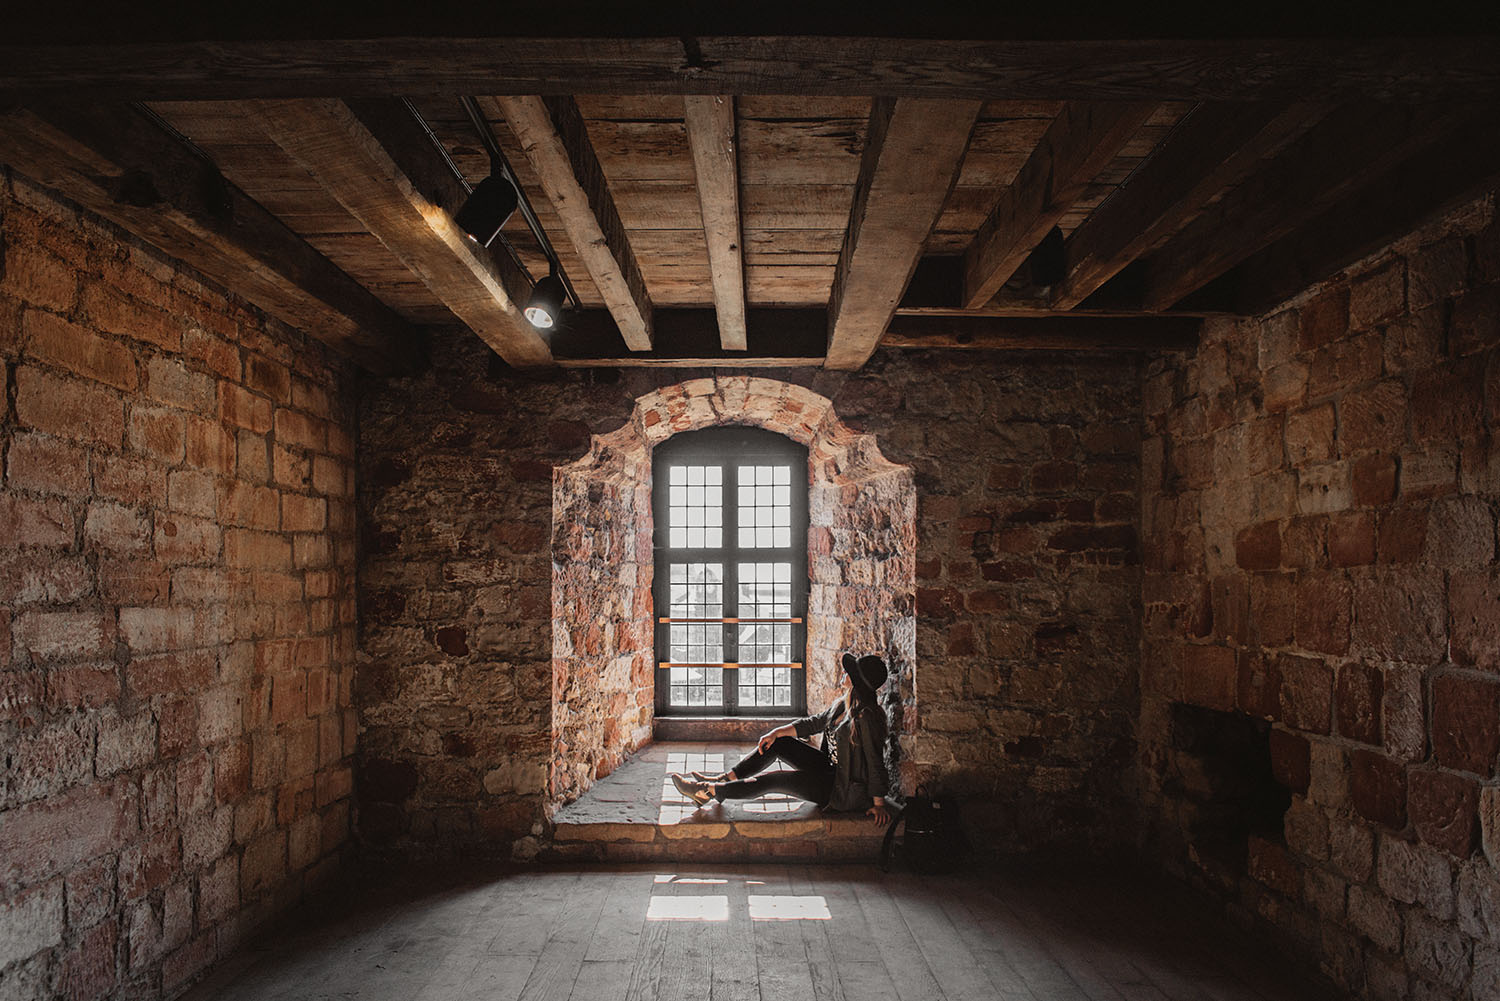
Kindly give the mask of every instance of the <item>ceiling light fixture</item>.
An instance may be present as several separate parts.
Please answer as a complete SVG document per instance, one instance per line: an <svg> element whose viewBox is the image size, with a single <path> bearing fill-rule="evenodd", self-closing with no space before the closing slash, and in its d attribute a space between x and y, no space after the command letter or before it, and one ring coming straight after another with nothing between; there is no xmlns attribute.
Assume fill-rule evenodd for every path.
<svg viewBox="0 0 1500 1001"><path fill-rule="evenodd" d="M455 216L455 221L471 240L483 247L489 247L518 207L519 195L515 185L498 170L492 168L491 174L474 189Z"/></svg>
<svg viewBox="0 0 1500 1001"><path fill-rule="evenodd" d="M551 272L547 277L536 283L524 312L527 319L538 330L549 330L555 327L559 320L566 291L562 282L556 272Z"/></svg>

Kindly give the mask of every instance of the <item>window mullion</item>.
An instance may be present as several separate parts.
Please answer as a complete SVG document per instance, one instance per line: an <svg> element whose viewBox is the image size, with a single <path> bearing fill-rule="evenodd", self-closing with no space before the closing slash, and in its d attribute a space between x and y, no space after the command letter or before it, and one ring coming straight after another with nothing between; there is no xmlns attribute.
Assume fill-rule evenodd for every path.
<svg viewBox="0 0 1500 1001"><path fill-rule="evenodd" d="M739 617L739 577L737 465L733 460L724 463L722 506L722 520L724 527L724 564L725 590L724 617L733 618ZM723 701L727 715L738 715L740 711L738 700L738 670L725 668L723 679ZM738 663L738 626L726 622L723 626L725 658L727 662Z"/></svg>

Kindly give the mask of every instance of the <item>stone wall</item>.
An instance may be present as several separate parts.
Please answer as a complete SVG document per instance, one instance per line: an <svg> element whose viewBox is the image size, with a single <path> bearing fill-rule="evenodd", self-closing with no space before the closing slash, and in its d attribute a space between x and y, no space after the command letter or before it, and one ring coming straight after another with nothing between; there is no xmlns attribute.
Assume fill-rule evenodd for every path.
<svg viewBox="0 0 1500 1001"><path fill-rule="evenodd" d="M0 379L4 383L0 516L0 997L167 997L334 870L349 833L355 719L349 709L354 644L353 419L351 373L319 346L274 323L20 178L0 173Z"/></svg>
<svg viewBox="0 0 1500 1001"><path fill-rule="evenodd" d="M1128 810L1138 667L1139 574L1135 525L1140 377L1134 362L1094 358L881 352L857 375L784 369L764 374L825 398L854 435L867 432L887 461L912 469L916 490L915 629L868 641L913 651L903 717L906 779L939 781L965 794L990 847L1022 847L1060 839L1111 842ZM560 688L554 664L554 545L574 528L555 521L555 468L572 465L633 419L637 399L704 374L647 368L515 375L468 332L435 338L432 369L419 377L371 385L361 404L361 667L357 693L362 721L359 829L370 842L397 850L417 845L508 851L513 841L544 831L553 762L553 696L564 697L571 715L562 727L576 770L557 791L565 798L615 761L642 725L638 680L619 658L649 652L649 633L626 636L569 668ZM878 563L899 549L900 520L879 503L862 508L851 493L813 498L813 555ZM869 630L895 627L858 591L889 592L874 576L848 581L846 607L832 606ZM614 524L642 506L638 474L621 474L607 509ZM810 657L823 657L851 637L810 631ZM609 545L636 566L638 596L644 555L618 535ZM607 678L627 691L568 691L577 678ZM605 721L622 694L625 714L607 734ZM832 674L810 677L814 703ZM580 649L575 630L564 649L570 658ZM629 571L613 563L611 587Z"/></svg>
<svg viewBox="0 0 1500 1001"><path fill-rule="evenodd" d="M1500 233L1488 200L1410 238L1340 279L1257 321L1214 324L1194 357L1155 362L1144 380L1143 513L1146 561L1140 740L1153 839L1173 867L1224 896L1242 919L1273 925L1344 986L1376 998L1500 996L1500 791L1495 778L1500 748L1500 590L1495 538L1500 479ZM1271 766L1292 799L1280 829L1249 838L1245 872L1219 866L1197 849L1185 766L1170 723L1177 702L1269 720Z"/></svg>

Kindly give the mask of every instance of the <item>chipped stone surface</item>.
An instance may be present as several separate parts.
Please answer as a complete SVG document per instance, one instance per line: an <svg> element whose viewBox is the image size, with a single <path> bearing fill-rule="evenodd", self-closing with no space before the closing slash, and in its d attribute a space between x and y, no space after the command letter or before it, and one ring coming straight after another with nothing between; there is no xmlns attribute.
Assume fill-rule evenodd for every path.
<svg viewBox="0 0 1500 1001"><path fill-rule="evenodd" d="M1480 958L1477 919L1455 917L1454 865L1493 872L1499 862L1500 685L1495 682L1500 615L1495 582L1497 498L1493 436L1500 357L1493 320L1500 273L1473 269L1472 248L1500 246L1493 195L1425 228L1262 318L1241 320L1193 355L1157 359L1146 368L1143 456L1161 456L1160 474L1142 478L1144 576L1140 748L1145 793L1165 856L1307 947L1344 988L1374 997L1488 997L1463 984L1470 949ZM1304 899L1271 905L1246 878L1227 877L1192 851L1192 792L1176 779L1163 701L1223 699L1202 668L1199 646L1221 647L1239 665L1235 708L1276 724L1272 750L1308 746L1306 801L1328 815L1327 844L1299 803L1284 819L1288 865L1303 867ZM1283 449L1269 465L1239 446L1279 420ZM1335 917L1320 870L1328 865L1349 882L1347 917ZM1226 602L1205 609L1198 596L1211 587L1214 594L1248 593L1248 617ZM1154 664L1190 665L1189 687L1165 685ZM1304 784L1301 770L1281 767L1275 775L1295 796ZM1291 506L1261 485L1289 480L1298 486ZM1351 949L1350 932L1372 946Z"/></svg>

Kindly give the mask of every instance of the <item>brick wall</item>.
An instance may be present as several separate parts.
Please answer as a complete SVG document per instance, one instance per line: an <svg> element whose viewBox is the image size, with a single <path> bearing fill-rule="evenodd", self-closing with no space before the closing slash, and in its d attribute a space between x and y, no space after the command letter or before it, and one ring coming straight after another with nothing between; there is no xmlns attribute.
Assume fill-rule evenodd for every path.
<svg viewBox="0 0 1500 1001"><path fill-rule="evenodd" d="M765 373L831 400L840 420L873 436L886 460L911 468L916 486L915 629L891 640L915 652L909 776L936 780L966 794L989 847L1022 847L1059 840L1113 841L1128 810L1138 658L1138 567L1135 494L1139 462L1139 373L1133 362L1090 358L881 352L856 376L798 369ZM592 435L609 435L630 421L638 397L703 374L681 370L562 371L543 378L510 374L470 333L458 332L434 340L432 369L420 377L371 386L361 402L361 663L357 696L362 720L359 831L381 846L467 846L503 852L542 823L548 788L553 682L553 470L584 457ZM827 515L829 555L858 557L859 527L891 532L890 518L857 506L846 525ZM599 678L624 649L601 649L582 673ZM857 591L875 581L849 581L850 608L838 610L862 622ZM595 768L592 746L577 759ZM590 722L577 733L604 733Z"/></svg>
<svg viewBox="0 0 1500 1001"><path fill-rule="evenodd" d="M0 749L0 995L19 998L168 996L333 870L348 834L354 722L349 706L354 642L351 377L324 349L273 323L18 177L0 174L0 376L6 388L0 438Z"/></svg>
<svg viewBox="0 0 1500 1001"><path fill-rule="evenodd" d="M1144 379L1143 514L1145 553L1141 742L1153 837L1172 865L1228 898L1242 919L1269 922L1345 986L1375 998L1500 996L1500 791L1495 778L1500 749L1500 587L1495 544L1500 458L1500 233L1488 200L1410 238L1342 278L1255 322L1214 324L1194 357L1155 362ZM1269 720L1271 765L1293 798L1281 830L1250 838L1247 873L1216 870L1196 852L1174 761L1169 708L1175 701Z"/></svg>

